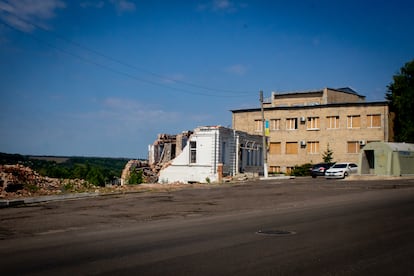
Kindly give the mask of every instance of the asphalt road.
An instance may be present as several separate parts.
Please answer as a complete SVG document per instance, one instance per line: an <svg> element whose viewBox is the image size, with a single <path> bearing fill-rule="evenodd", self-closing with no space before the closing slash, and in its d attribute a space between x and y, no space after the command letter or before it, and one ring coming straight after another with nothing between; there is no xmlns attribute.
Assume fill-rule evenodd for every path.
<svg viewBox="0 0 414 276"><path fill-rule="evenodd" d="M60 202L53 202L15 208L0 209L0 267L2 275L370 275L411 275L414 265L414 180L376 181L337 181L313 180L308 178L276 182L248 182L242 184L192 188L178 191L118 195Z"/></svg>

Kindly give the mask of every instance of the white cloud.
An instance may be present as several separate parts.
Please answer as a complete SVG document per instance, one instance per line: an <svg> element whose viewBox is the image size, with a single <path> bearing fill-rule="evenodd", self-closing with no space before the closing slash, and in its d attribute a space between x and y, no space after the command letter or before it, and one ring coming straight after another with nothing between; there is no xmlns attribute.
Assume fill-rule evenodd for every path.
<svg viewBox="0 0 414 276"><path fill-rule="evenodd" d="M237 64L230 66L226 68L225 67L225 71L232 74L239 75L241 76L246 74L247 72L247 67L241 64Z"/></svg>
<svg viewBox="0 0 414 276"><path fill-rule="evenodd" d="M83 8L103 8L105 4L104 5L104 1L83 1L85 2L81 2L80 5Z"/></svg>
<svg viewBox="0 0 414 276"><path fill-rule="evenodd" d="M154 106L145 105L140 102L133 100L127 99L117 98L111 97L113 98L107 98L102 102L103 106L103 110L97 112L95 115L103 118L112 119L118 120L126 122L146 122L169 121L175 121L180 118L180 114L176 112L165 111Z"/></svg>
<svg viewBox="0 0 414 276"><path fill-rule="evenodd" d="M217 12L221 11L228 12L235 12L239 9L248 7L246 3L237 3L233 1L227 0L213 0L212 2L199 4L196 9L200 11L211 10Z"/></svg>
<svg viewBox="0 0 414 276"><path fill-rule="evenodd" d="M27 32L31 32L35 27L29 23L46 26L47 21L54 17L57 9L62 9L66 7L66 5L63 1L59 0L44 0L40 1L28 0L14 0L16 1L4 2L0 2L0 17L4 20L9 24L23 31Z"/></svg>
<svg viewBox="0 0 414 276"><path fill-rule="evenodd" d="M225 10L231 8L233 5L230 1L226 0L215 0L213 3L213 8L219 10Z"/></svg>
<svg viewBox="0 0 414 276"><path fill-rule="evenodd" d="M135 3L132 2L127 0L110 0L110 1L116 8L118 12L119 13L126 12L130 12L135 11L136 7Z"/></svg>

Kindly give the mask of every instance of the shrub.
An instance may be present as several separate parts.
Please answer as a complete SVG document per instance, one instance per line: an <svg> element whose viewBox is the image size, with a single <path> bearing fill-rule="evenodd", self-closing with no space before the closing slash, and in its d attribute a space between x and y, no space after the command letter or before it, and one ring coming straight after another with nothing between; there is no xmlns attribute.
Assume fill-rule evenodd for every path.
<svg viewBox="0 0 414 276"><path fill-rule="evenodd" d="M143 171L141 170L135 171L137 170L132 170L130 176L128 180L128 184L139 184L143 183Z"/></svg>
<svg viewBox="0 0 414 276"><path fill-rule="evenodd" d="M295 166L290 174L293 176L309 176L310 174L310 170L313 164L307 163L300 166L297 165Z"/></svg>

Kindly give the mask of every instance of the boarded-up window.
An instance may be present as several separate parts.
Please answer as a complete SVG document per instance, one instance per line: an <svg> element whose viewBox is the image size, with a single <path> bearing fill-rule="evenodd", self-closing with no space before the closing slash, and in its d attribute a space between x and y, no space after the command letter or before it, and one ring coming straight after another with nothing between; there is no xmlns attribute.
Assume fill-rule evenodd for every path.
<svg viewBox="0 0 414 276"><path fill-rule="evenodd" d="M314 154L319 153L319 143L318 141L315 141L311 142L307 142L307 153L310 154Z"/></svg>
<svg viewBox="0 0 414 276"><path fill-rule="evenodd" d="M359 153L360 148L359 141L349 141L347 144L347 152L350 153Z"/></svg>
<svg viewBox="0 0 414 276"><path fill-rule="evenodd" d="M280 166L270 166L269 168L269 172L272 173L280 173Z"/></svg>
<svg viewBox="0 0 414 276"><path fill-rule="evenodd" d="M367 127L370 128L380 128L381 126L381 115L379 114L375 114L371 115L367 115Z"/></svg>
<svg viewBox="0 0 414 276"><path fill-rule="evenodd" d="M269 150L269 154L272 155L280 155L281 153L281 143L279 142L271 142L270 145Z"/></svg>
<svg viewBox="0 0 414 276"><path fill-rule="evenodd" d="M278 119L271 119L270 122L271 125L270 126L271 130L280 130L280 121L282 120Z"/></svg>
<svg viewBox="0 0 414 276"><path fill-rule="evenodd" d="M261 120L255 120L255 131L258 132L262 132L263 130L263 121Z"/></svg>
<svg viewBox="0 0 414 276"><path fill-rule="evenodd" d="M307 129L319 129L319 117L308 117L307 122Z"/></svg>
<svg viewBox="0 0 414 276"><path fill-rule="evenodd" d="M298 152L298 143L296 142L286 142L286 154L297 154Z"/></svg>
<svg viewBox="0 0 414 276"><path fill-rule="evenodd" d="M293 130L298 128L297 123L297 118L287 118L286 121L286 129L289 130Z"/></svg>
<svg viewBox="0 0 414 276"><path fill-rule="evenodd" d="M352 115L347 117L347 128L360 128L361 124L361 120L360 115Z"/></svg>
<svg viewBox="0 0 414 276"><path fill-rule="evenodd" d="M335 129L339 128L339 116L328 116L327 119L327 128L330 129Z"/></svg>

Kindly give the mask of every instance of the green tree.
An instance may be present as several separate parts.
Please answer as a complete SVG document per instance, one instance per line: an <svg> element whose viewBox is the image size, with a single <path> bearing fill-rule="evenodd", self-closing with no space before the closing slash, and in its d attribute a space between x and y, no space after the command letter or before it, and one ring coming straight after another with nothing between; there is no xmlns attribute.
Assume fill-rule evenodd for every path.
<svg viewBox="0 0 414 276"><path fill-rule="evenodd" d="M88 182L98 186L105 186L105 181L104 176L101 170L97 167L91 167L88 172L86 176L86 179Z"/></svg>
<svg viewBox="0 0 414 276"><path fill-rule="evenodd" d="M130 176L128 180L128 184L139 184L143 183L143 174L142 170L140 170L136 171L135 168L132 172L131 170Z"/></svg>
<svg viewBox="0 0 414 276"><path fill-rule="evenodd" d="M386 94L386 98L389 103L390 111L394 112L395 116L393 124L394 138L395 141L400 142L414 143L414 59L413 61L408 62L401 68L399 73L393 76L393 82L387 86L388 89Z"/></svg>
<svg viewBox="0 0 414 276"><path fill-rule="evenodd" d="M327 147L327 148L325 152L323 153L322 158L324 163L332 163L333 159L333 152L330 148L328 142Z"/></svg>

